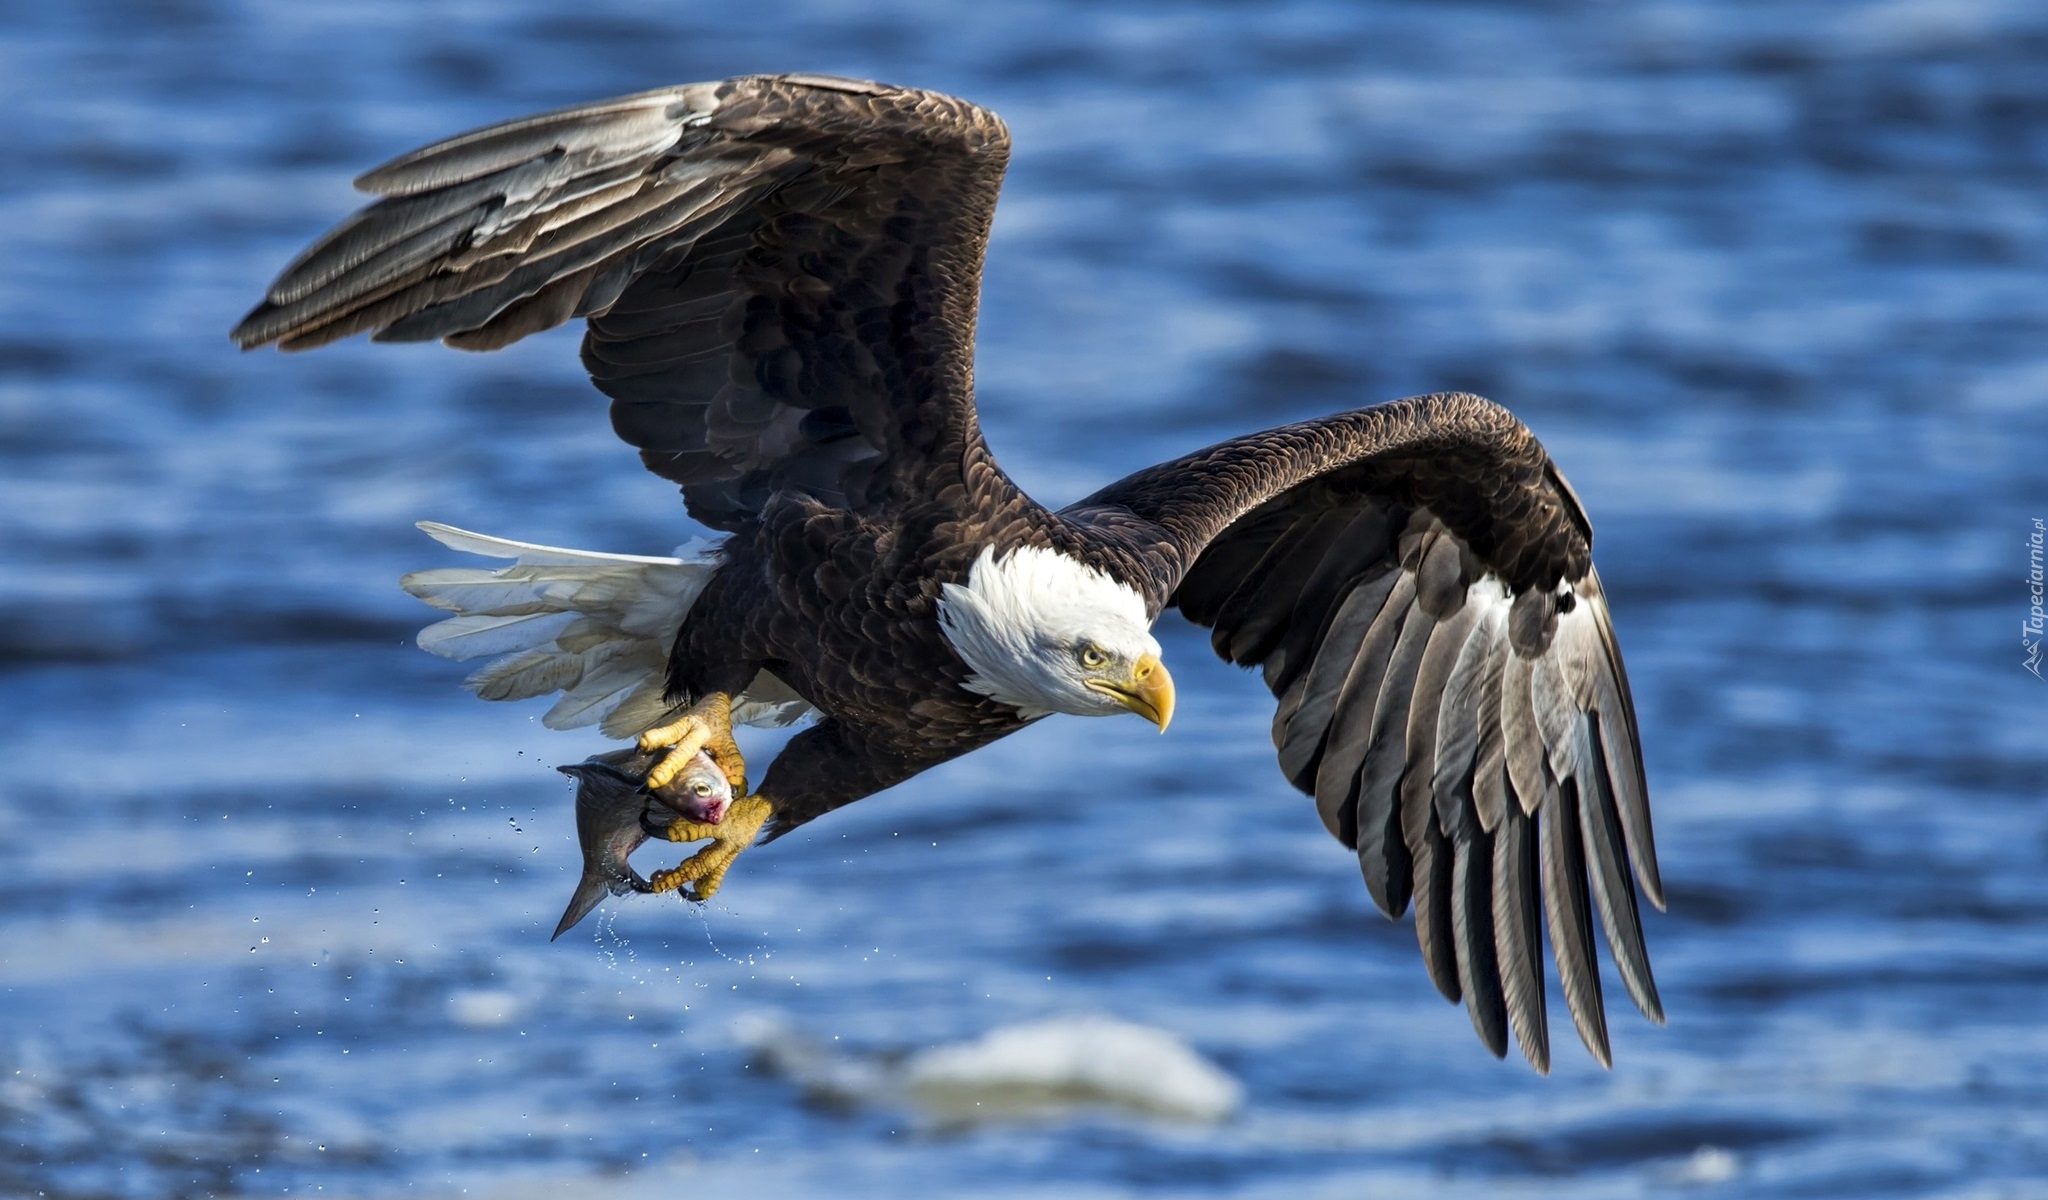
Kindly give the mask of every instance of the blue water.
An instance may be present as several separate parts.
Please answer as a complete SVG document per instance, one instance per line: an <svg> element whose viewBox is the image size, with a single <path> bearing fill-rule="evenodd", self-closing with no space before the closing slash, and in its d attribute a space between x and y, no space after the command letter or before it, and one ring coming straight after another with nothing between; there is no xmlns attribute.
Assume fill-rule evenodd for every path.
<svg viewBox="0 0 2048 1200"><path fill-rule="evenodd" d="M135 1197L274 1194L902 1196L2018 1196L2048 1196L2048 686L2021 669L2028 534L2048 510L2048 7L1996 0L968 5L815 3L6 0L0 16L0 788L0 1194ZM548 769L601 743L540 728L540 706L479 705L409 639L429 614L393 586L401 570L452 561L410 527L422 516L527 540L650 553L693 535L670 491L613 439L563 330L492 356L352 343L307 356L237 355L224 333L291 253L355 203L346 179L397 150L500 116L667 83L777 68L831 71L957 91L1005 114L1017 148L989 260L979 357L983 421L1004 464L1049 503L1218 436L1410 392L1467 387L1508 403L1540 433L1583 496L1635 687L1672 911L1647 921L1669 1027L1616 1010L1611 1073L1585 1059L1560 1021L1553 1075L1491 1060L1422 974L1409 927L1374 914L1348 858L1271 765L1268 697L1171 618L1161 630L1184 710L1165 740L1136 721L1055 720L748 854L708 912L645 899L548 944L576 866L565 783ZM1172 1030L1245 1084L1244 1111L1210 1130L1096 1115L948 1133L895 1108L819 1109L747 1056L731 1029L764 1014L850 1052L883 1056L1059 1012L1099 1012Z"/></svg>

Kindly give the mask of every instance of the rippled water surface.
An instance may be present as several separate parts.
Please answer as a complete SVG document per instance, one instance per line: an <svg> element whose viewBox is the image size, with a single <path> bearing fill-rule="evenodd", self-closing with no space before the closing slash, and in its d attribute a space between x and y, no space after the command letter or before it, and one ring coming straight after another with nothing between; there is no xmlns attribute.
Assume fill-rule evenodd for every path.
<svg viewBox="0 0 2048 1200"><path fill-rule="evenodd" d="M2020 1L966 5L802 3L10 1L0 8L0 890L0 1194L138 1197L227 1194L836 1195L1629 1196L2048 1196L2048 686L2021 669L2028 534L2048 512L2048 8ZM1473 388L1509 404L1544 437L1586 501L1638 701L1672 911L1647 929L1671 1024L1614 1013L1615 1069L1592 1066L1561 1025L1553 1075L1491 1060L1421 972L1410 928L1375 915L1348 858L1271 765L1268 697L1172 617L1162 631L1185 707L1165 740L1135 721L1055 720L748 854L708 912L644 899L549 945L576 863L565 784L549 768L600 743L539 728L539 706L482 706L409 640L427 614L392 585L401 570L450 561L410 527L421 516L537 541L657 553L693 535L670 491L613 439L563 330L492 356L356 343L301 357L236 354L224 333L295 249L352 205L351 174L413 143L526 110L685 80L770 69L826 70L952 90L1001 110L1017 145L989 262L979 357L984 421L1002 461L1049 502L1222 435L1419 390ZM1243 1084L1244 1107L1214 1128L1103 1116L955 1129L890 1105L818 1106L734 1037L765 1018L872 1061L1060 1013L1098 1013L1176 1033Z"/></svg>

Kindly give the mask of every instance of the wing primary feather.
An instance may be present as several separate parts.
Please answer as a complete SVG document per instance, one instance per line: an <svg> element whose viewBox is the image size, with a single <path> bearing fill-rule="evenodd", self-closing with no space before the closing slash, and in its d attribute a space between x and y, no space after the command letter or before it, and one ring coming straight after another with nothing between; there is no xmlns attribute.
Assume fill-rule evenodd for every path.
<svg viewBox="0 0 2048 1200"><path fill-rule="evenodd" d="M1507 806L1515 801L1506 765L1502 712L1502 690L1508 662L1513 657L1506 640L1504 607L1495 606L1488 612L1475 636L1485 636L1474 687L1478 737L1474 762L1474 805L1482 827L1491 833L1500 827Z"/></svg>
<svg viewBox="0 0 2048 1200"><path fill-rule="evenodd" d="M1643 768L1638 750L1638 732L1629 684L1597 573L1591 570L1578 587L1595 621L1602 653L1595 665L1596 732L1635 873L1649 901L1661 911L1665 906Z"/></svg>
<svg viewBox="0 0 2048 1200"><path fill-rule="evenodd" d="M434 260L458 246L492 207L491 202L481 202L374 250L339 276L297 294L287 287L289 276L273 286L292 298L266 298L235 327L230 336L245 349L278 336L297 341L332 324L348 324L360 313L375 306L379 312L387 300L434 278ZM363 325L350 325L350 331L359 330Z"/></svg>
<svg viewBox="0 0 2048 1200"><path fill-rule="evenodd" d="M1367 632L1402 572L1384 569L1359 581L1321 623L1312 642L1305 636L1303 624L1295 626L1280 654L1307 664L1307 670L1289 667L1279 676L1268 676L1268 683L1281 698L1274 715L1274 745L1280 748L1280 771L1295 787L1315 796L1315 768L1329 734L1329 717ZM1303 735L1298 742L1292 730L1297 722ZM1283 744L1277 731L1290 730ZM1297 747L1293 757L1285 747Z"/></svg>
<svg viewBox="0 0 2048 1200"><path fill-rule="evenodd" d="M1541 938L1540 871L1535 822L1516 805L1506 807L1495 835L1492 901L1496 946L1505 1007L1511 1027L1527 1061L1540 1073L1548 1074L1550 1062Z"/></svg>
<svg viewBox="0 0 2048 1200"><path fill-rule="evenodd" d="M1458 980L1472 1024L1481 1041L1497 1059L1505 1056L1508 1034L1507 1013L1496 947L1495 923L1493 917L1493 838L1475 828L1467 838L1452 840L1453 874L1450 894L1453 936Z"/></svg>
<svg viewBox="0 0 2048 1200"><path fill-rule="evenodd" d="M1446 833L1457 837L1474 818L1467 808L1469 789L1462 786L1470 776L1464 771L1454 772L1450 787L1438 788L1434 780L1444 772L1438 741L1444 706L1449 702L1449 679L1480 612L1478 604L1463 605L1434 627L1417 669L1411 695L1405 734L1408 771L1402 787L1409 788L1411 779L1425 802L1434 804L1438 821Z"/></svg>
<svg viewBox="0 0 2048 1200"><path fill-rule="evenodd" d="M1437 724L1433 739L1433 765L1432 791L1439 795L1471 777L1478 747L1479 727L1476 693L1479 659L1484 638L1479 605L1469 605L1461 640L1456 646L1442 682L1436 706Z"/></svg>
<svg viewBox="0 0 2048 1200"><path fill-rule="evenodd" d="M1611 687L1603 680L1601 697L1595 712L1597 754L1614 794L1621 825L1626 837L1627 849L1637 877L1651 903L1662 912L1665 902L1643 776L1631 724L1626 721L1626 695L1617 706L1611 699ZM1619 707L1622 720L1610 721Z"/></svg>
<svg viewBox="0 0 2048 1200"><path fill-rule="evenodd" d="M1584 1045L1604 1069L1612 1065L1586 889L1586 865L1579 825L1575 782L1565 780L1538 816L1543 901L1553 953L1567 1005Z"/></svg>
<svg viewBox="0 0 2048 1200"><path fill-rule="evenodd" d="M1451 843L1438 825L1425 785L1403 789L1420 794L1402 797L1403 834L1412 863L1416 934L1426 969L1441 995L1453 1003L1463 998L1455 937L1454 894L1455 858ZM1412 781L1425 778L1417 771L1408 776Z"/></svg>
<svg viewBox="0 0 2048 1200"><path fill-rule="evenodd" d="M1480 821L1481 827L1491 833L1499 828L1504 818L1507 807L1516 802L1496 735L1489 752L1483 752L1476 761L1473 778L1474 809Z"/></svg>
<svg viewBox="0 0 2048 1200"><path fill-rule="evenodd" d="M274 304L285 305L327 288L322 304L333 305L367 290L359 278L345 284L365 263L418 234L458 216L469 217L469 225L446 243L453 250L470 234L486 244L503 234L517 244L524 222L537 215L542 218L532 229L542 233L580 214L630 195L643 181L638 177L650 161L645 155L588 170L584 160L551 153L477 179L423 193L385 199L365 208L308 248L282 272L266 296Z"/></svg>
<svg viewBox="0 0 2048 1200"><path fill-rule="evenodd" d="M604 263L582 271L552 279L536 292L508 304L475 329L449 333L443 340L449 347L471 351L487 351L501 348L530 335L569 321L580 304L591 282Z"/></svg>
<svg viewBox="0 0 2048 1200"><path fill-rule="evenodd" d="M1576 778L1584 851L1591 868L1592 894L1616 967L1635 1005L1652 1021L1662 1025L1665 1019L1644 943L1636 897L1627 866L1621 828L1604 770L1593 744L1593 716L1581 713L1577 719L1581 772Z"/></svg>
<svg viewBox="0 0 2048 1200"><path fill-rule="evenodd" d="M1356 587L1344 600L1315 648L1313 663L1303 679L1303 691L1291 712L1284 703L1276 715L1276 728L1284 728L1284 738L1275 740L1282 772L1297 789L1314 796L1335 708L1361 647L1403 573L1390 570ZM1326 813L1325 820L1334 833L1337 827Z"/></svg>
<svg viewBox="0 0 2048 1200"><path fill-rule="evenodd" d="M1503 666L1500 720L1503 752L1513 791L1527 814L1533 815L1551 805L1557 787L1546 765L1546 749L1534 712L1532 695L1534 663L1517 652L1508 656Z"/></svg>
<svg viewBox="0 0 2048 1200"><path fill-rule="evenodd" d="M1401 781L1406 771L1406 733L1417 670L1435 624L1419 607L1411 607L1402 617L1401 628L1380 680L1372 718L1368 748L1360 765L1357 789L1358 852L1368 889L1388 916L1397 916L1406 908L1413 885L1409 848L1402 832Z"/></svg>
<svg viewBox="0 0 2048 1200"><path fill-rule="evenodd" d="M1359 768L1371 745L1373 706L1412 596L1412 584L1408 575L1401 573L1354 651L1341 690L1331 703L1320 766L1316 770L1314 794L1326 826L1349 832L1346 844L1356 848L1362 845L1358 822ZM1305 704L1296 721L1308 712ZM1330 646L1341 653L1343 646Z"/></svg>
<svg viewBox="0 0 2048 1200"><path fill-rule="evenodd" d="M511 120L461 134L400 155L358 176L354 182L359 190L390 196L406 195L466 182L552 152L587 153L608 158L644 153L675 141L690 116L708 113L716 107L716 82L664 88L593 104L579 105Z"/></svg>
<svg viewBox="0 0 2048 1200"><path fill-rule="evenodd" d="M1484 703L1486 673L1497 672L1495 606L1482 595L1469 599L1464 613L1465 635L1454 656L1442 688L1434 750L1432 790L1440 802L1449 794L1471 799L1475 805L1475 817L1489 831L1499 824L1498 805L1491 812L1477 806L1479 778L1476 773L1484 728L1498 727L1498 697ZM1447 820L1446 829L1456 828Z"/></svg>
<svg viewBox="0 0 2048 1200"><path fill-rule="evenodd" d="M405 269L453 247L504 201L500 188L518 186L519 179L494 177L444 191L379 202L368 207L313 244L283 270L265 294L269 302L282 308L353 274L358 277L323 299L328 303L345 300L402 271L362 271L368 263L444 226L449 232L420 241L427 248L412 261L399 258ZM507 175L535 171L539 164L528 164Z"/></svg>
<svg viewBox="0 0 2048 1200"><path fill-rule="evenodd" d="M426 306L383 325L372 337L377 341L398 342L430 340L478 328L516 301L533 295L555 280L593 267L647 238L687 237L690 231L718 218L731 195L707 190L703 194L649 187L630 202L612 206L545 235L546 247L537 244L500 280Z"/></svg>

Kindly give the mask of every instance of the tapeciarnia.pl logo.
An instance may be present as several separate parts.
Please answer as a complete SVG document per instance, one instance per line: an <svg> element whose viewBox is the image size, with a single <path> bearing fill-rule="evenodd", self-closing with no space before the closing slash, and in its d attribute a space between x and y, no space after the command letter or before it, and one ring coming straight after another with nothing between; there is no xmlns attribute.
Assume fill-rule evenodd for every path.
<svg viewBox="0 0 2048 1200"><path fill-rule="evenodd" d="M2048 613L2044 613L2044 536L2048 536L2048 527L2042 518L2034 518L2028 542L2029 556L2028 584L2030 596L2029 615L2023 624L2022 645L2026 655L2022 666L2038 678L2042 678L2042 648L2044 628L2048 628Z"/></svg>

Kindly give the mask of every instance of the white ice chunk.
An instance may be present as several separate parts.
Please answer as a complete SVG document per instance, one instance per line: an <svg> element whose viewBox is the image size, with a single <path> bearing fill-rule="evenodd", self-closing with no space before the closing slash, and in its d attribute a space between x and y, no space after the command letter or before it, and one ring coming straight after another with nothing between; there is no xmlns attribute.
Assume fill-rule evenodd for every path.
<svg viewBox="0 0 2048 1200"><path fill-rule="evenodd" d="M1217 1121L1234 1112L1242 1102L1241 1085L1170 1032L1102 1016L1063 1016L1000 1028L971 1041L937 1047L914 1055L902 1068L908 1094L918 1106L943 1119L986 1119L1079 1105L1103 1105L1182 1120Z"/></svg>
<svg viewBox="0 0 2048 1200"><path fill-rule="evenodd" d="M1061 1016L999 1028L973 1040L940 1045L899 1060L842 1051L799 1033L778 1016L753 1013L733 1025L733 1037L752 1052L757 1065L794 1082L811 1100L841 1106L908 1105L940 1125L1042 1119L1076 1108L1109 1108L1172 1120L1211 1122L1230 1116L1242 1103L1242 1086L1168 1031L1101 1016Z"/></svg>

